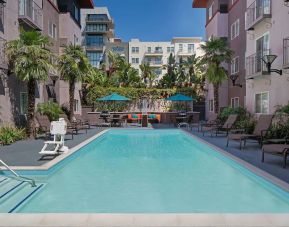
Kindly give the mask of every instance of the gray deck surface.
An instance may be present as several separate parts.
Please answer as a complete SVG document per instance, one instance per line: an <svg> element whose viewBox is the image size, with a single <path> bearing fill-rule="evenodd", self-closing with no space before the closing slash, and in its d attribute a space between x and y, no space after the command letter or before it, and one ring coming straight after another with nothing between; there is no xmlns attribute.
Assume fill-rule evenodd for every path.
<svg viewBox="0 0 289 227"><path fill-rule="evenodd" d="M197 132L197 129L193 129L192 134L206 140L208 142L217 146L235 156L255 166L288 183L289 183L289 162L286 169L282 168L282 158L277 156L273 156L269 155L265 156L265 163L261 163L261 150L257 143L248 143L246 148L242 150L239 150L239 143L231 141L228 149L226 146L226 139L225 135L220 135L217 137L211 137L208 133L204 138L201 133ZM38 139L36 140L32 140L20 141L13 144L9 146L0 146L0 158L9 165L14 166L38 166L43 164L51 160L51 158L41 159L41 155L38 153L41 149L43 145L44 139ZM86 135L84 131L80 131L80 134L74 137L74 140L72 140L70 135L67 136L65 143L69 148L73 147L94 135L105 129L103 128L91 128ZM165 129L174 127L172 125L154 124L153 127L157 129Z"/></svg>

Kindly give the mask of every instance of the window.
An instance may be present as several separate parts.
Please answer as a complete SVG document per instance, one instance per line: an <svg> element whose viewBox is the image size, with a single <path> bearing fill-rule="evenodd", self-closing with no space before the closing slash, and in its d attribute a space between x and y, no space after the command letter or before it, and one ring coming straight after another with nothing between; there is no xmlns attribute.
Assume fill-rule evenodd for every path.
<svg viewBox="0 0 289 227"><path fill-rule="evenodd" d="M212 3L208 9L208 19L210 20L212 18L213 14L213 7L214 3Z"/></svg>
<svg viewBox="0 0 289 227"><path fill-rule="evenodd" d="M132 63L135 64L139 64L139 58L132 58Z"/></svg>
<svg viewBox="0 0 289 227"><path fill-rule="evenodd" d="M55 39L57 38L57 29L56 24L55 24L50 21L49 22L49 36Z"/></svg>
<svg viewBox="0 0 289 227"><path fill-rule="evenodd" d="M104 39L102 35L87 35L86 38L86 45L89 46L102 46L104 43Z"/></svg>
<svg viewBox="0 0 289 227"><path fill-rule="evenodd" d="M27 92L21 92L20 95L20 114L27 114L28 106L28 96Z"/></svg>
<svg viewBox="0 0 289 227"><path fill-rule="evenodd" d="M214 112L214 101L213 100L209 100L208 105L209 103L209 112Z"/></svg>
<svg viewBox="0 0 289 227"><path fill-rule="evenodd" d="M189 53L193 53L194 51L194 44L188 44L188 51Z"/></svg>
<svg viewBox="0 0 289 227"><path fill-rule="evenodd" d="M269 92L261 92L263 93L259 93L255 94L255 113L265 114L269 113Z"/></svg>
<svg viewBox="0 0 289 227"><path fill-rule="evenodd" d="M238 18L231 26L231 40L232 40L239 36L240 25L240 21Z"/></svg>
<svg viewBox="0 0 289 227"><path fill-rule="evenodd" d="M98 67L103 57L103 54L100 52L87 52L87 56L92 66L97 67Z"/></svg>
<svg viewBox="0 0 289 227"><path fill-rule="evenodd" d="M74 45L78 44L79 39L78 38L75 34L74 36Z"/></svg>
<svg viewBox="0 0 289 227"><path fill-rule="evenodd" d="M174 51L174 47L167 47L167 53L173 53Z"/></svg>
<svg viewBox="0 0 289 227"><path fill-rule="evenodd" d="M74 99L74 112L79 112L80 108L79 101L78 99Z"/></svg>
<svg viewBox="0 0 289 227"><path fill-rule="evenodd" d="M139 47L132 47L132 53L139 53Z"/></svg>
<svg viewBox="0 0 289 227"><path fill-rule="evenodd" d="M231 107L234 108L238 108L239 106L239 97L233 97L235 98L231 98Z"/></svg>
<svg viewBox="0 0 289 227"><path fill-rule="evenodd" d="M151 53L152 49L151 47L148 47L148 53Z"/></svg>
<svg viewBox="0 0 289 227"><path fill-rule="evenodd" d="M179 44L179 52L183 52L183 44Z"/></svg>
<svg viewBox="0 0 289 227"><path fill-rule="evenodd" d="M239 57L238 56L234 58L233 57L231 64L231 74L235 74L239 72Z"/></svg>
<svg viewBox="0 0 289 227"><path fill-rule="evenodd" d="M162 47L155 47L155 52L158 53L162 53L163 52Z"/></svg>
<svg viewBox="0 0 289 227"><path fill-rule="evenodd" d="M79 22L80 18L80 10L74 3L73 6L73 15L75 20Z"/></svg>

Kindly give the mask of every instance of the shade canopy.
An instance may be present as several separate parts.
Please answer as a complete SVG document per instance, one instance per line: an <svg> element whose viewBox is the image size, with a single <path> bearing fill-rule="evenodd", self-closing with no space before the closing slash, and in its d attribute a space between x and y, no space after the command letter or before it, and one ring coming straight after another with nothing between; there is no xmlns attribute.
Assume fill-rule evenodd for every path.
<svg viewBox="0 0 289 227"><path fill-rule="evenodd" d="M130 99L126 97L120 95L116 93L111 93L113 94L97 99L97 101L130 101Z"/></svg>
<svg viewBox="0 0 289 227"><path fill-rule="evenodd" d="M193 101L193 98L192 98L188 96L186 96L182 94L177 94L175 95L170 97L165 100L170 101L182 101L186 102Z"/></svg>

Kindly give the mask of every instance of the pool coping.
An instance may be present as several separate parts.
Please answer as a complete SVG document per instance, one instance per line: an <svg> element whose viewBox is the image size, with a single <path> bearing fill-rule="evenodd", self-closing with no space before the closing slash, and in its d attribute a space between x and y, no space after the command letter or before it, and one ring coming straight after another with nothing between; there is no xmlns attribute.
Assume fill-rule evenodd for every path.
<svg viewBox="0 0 289 227"><path fill-rule="evenodd" d="M0 214L0 227L48 227L96 227L105 226L118 227L127 226L125 227L136 226L144 227L149 226L159 227L196 226L201 227L232 226L236 227L240 226L247 227L289 227L289 214L222 214L211 214L191 213L187 214L183 213L149 214L110 214L72 213L56 213L34 214ZM223 155L235 161L259 176L263 177L270 182L289 192L289 184L274 176L231 154L219 147L206 141L203 139L192 134L185 130L181 130L187 135L207 145ZM53 160L40 166L10 166L15 170L48 170L97 138L109 131L111 129L106 129L70 149L70 152L59 156Z"/></svg>

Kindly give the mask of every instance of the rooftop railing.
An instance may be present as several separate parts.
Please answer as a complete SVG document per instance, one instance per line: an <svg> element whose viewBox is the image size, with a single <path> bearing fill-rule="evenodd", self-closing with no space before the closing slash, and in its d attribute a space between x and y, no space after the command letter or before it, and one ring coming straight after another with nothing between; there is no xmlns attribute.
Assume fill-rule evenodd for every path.
<svg viewBox="0 0 289 227"><path fill-rule="evenodd" d="M270 54L270 50L263 50L247 57L246 60L246 77L247 79L251 79L255 77L256 76L265 74L267 71L266 65L262 59L264 56Z"/></svg>
<svg viewBox="0 0 289 227"><path fill-rule="evenodd" d="M289 69L289 37L285 39L284 38L283 45L283 67Z"/></svg>
<svg viewBox="0 0 289 227"><path fill-rule="evenodd" d="M42 30L43 22L43 12L40 6L39 6L32 0L19 0L19 19L20 19L25 23L31 27L35 29Z"/></svg>
<svg viewBox="0 0 289 227"><path fill-rule="evenodd" d="M246 15L246 29L248 30L254 28L255 25L261 21L266 18L271 18L271 0L256 0L247 8Z"/></svg>

